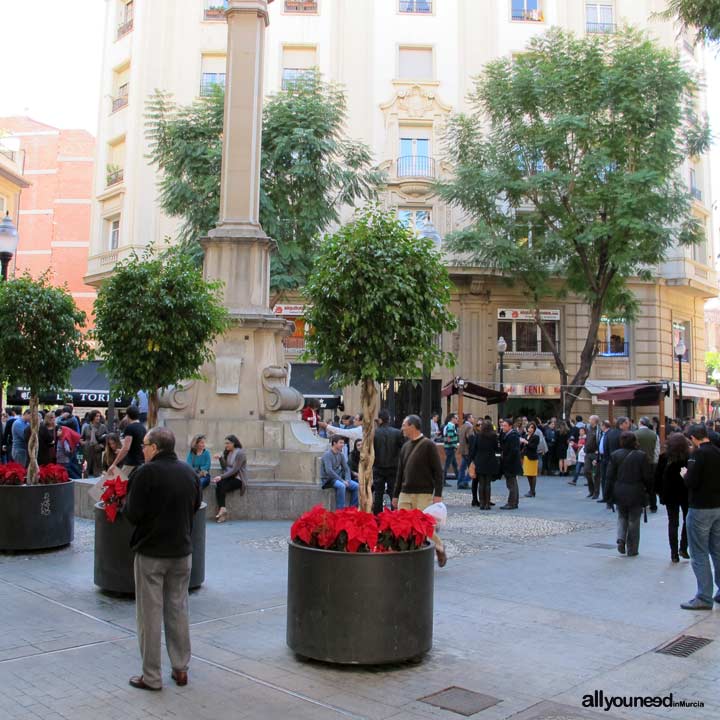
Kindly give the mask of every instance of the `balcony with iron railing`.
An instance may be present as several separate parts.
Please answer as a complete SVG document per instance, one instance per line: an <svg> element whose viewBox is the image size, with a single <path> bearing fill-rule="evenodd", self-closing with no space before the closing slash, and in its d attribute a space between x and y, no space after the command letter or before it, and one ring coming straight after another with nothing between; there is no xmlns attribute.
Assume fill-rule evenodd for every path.
<svg viewBox="0 0 720 720"><path fill-rule="evenodd" d="M292 335L283 338L282 342L284 350L288 354L297 355L302 354L305 350L305 336L296 336Z"/></svg>
<svg viewBox="0 0 720 720"><path fill-rule="evenodd" d="M115 169L108 169L106 176L106 186L109 187L118 184L122 182L124 178L124 173L122 168Z"/></svg>
<svg viewBox="0 0 720 720"><path fill-rule="evenodd" d="M129 33L133 30L134 22L134 18L131 16L122 23L118 25L117 30L116 39L118 40Z"/></svg>
<svg viewBox="0 0 720 720"><path fill-rule="evenodd" d="M616 32L616 24L611 22L586 22L586 32L589 34L611 34Z"/></svg>
<svg viewBox="0 0 720 720"><path fill-rule="evenodd" d="M404 156L398 158L396 162L396 170L398 178L427 178L432 179L436 178L436 163L434 158L425 156Z"/></svg>
<svg viewBox="0 0 720 720"><path fill-rule="evenodd" d="M543 22L544 18L542 9L512 9L512 21L531 22Z"/></svg>
<svg viewBox="0 0 720 720"><path fill-rule="evenodd" d="M600 357L629 357L629 343L621 340L612 340L610 341L597 341L597 355Z"/></svg>
<svg viewBox="0 0 720 720"><path fill-rule="evenodd" d="M128 104L128 95L124 94L112 99L112 107L111 112L115 112L127 106Z"/></svg>
<svg viewBox="0 0 720 720"><path fill-rule="evenodd" d="M400 0L399 9L400 13L419 14L432 14L432 0Z"/></svg>
<svg viewBox="0 0 720 720"><path fill-rule="evenodd" d="M318 10L318 5L317 0L285 0L284 5L284 13L291 13L317 14Z"/></svg>
<svg viewBox="0 0 720 720"><path fill-rule="evenodd" d="M226 18L226 11L228 7L228 0L223 1L219 0L208 0L205 5L203 18L207 21L224 21Z"/></svg>

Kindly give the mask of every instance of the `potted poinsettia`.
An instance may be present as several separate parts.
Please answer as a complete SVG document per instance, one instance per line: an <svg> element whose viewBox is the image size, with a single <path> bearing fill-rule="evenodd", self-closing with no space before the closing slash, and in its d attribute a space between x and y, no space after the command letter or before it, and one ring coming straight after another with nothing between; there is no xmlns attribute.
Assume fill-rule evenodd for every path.
<svg viewBox="0 0 720 720"><path fill-rule="evenodd" d="M421 657L432 646L434 547L429 539L434 531L435 519L418 510L386 510L378 516L352 508L333 512L317 506L297 519L291 529L288 587L287 643L299 656L341 664L373 664L398 662ZM382 622L368 622L366 618L382 618Z"/></svg>

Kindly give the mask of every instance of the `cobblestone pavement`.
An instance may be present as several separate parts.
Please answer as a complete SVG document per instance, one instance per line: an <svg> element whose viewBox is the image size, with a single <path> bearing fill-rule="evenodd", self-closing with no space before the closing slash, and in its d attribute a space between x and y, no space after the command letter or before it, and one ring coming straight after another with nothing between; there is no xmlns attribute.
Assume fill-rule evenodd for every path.
<svg viewBox="0 0 720 720"><path fill-rule="evenodd" d="M127 686L127 678L139 670L133 601L100 593L93 585L93 525L77 519L74 545L56 552L0 556L0 719L96 720L162 718L211 720L298 718L456 719L464 716L419 700L454 685L500 701L471 717L492 720L578 720L590 718L671 718L698 720L720 717L720 606L710 613L689 613L678 607L694 593L694 578L688 562L670 564L663 508L643 525L639 557L630 559L598 545L614 545L614 514L585 497L584 488L569 487L562 478L540 478L537 499L522 499L518 512L484 512L470 506L469 492L448 490L449 522L442 532L450 558L447 567L436 572L434 648L421 665L342 668L298 661L285 645L285 598L288 522L235 522L208 526L206 584L190 596L193 648L190 684L178 689L168 678L162 693L143 693ZM582 697L597 690L608 696L673 695L675 700L703 701L704 708L582 709ZM714 639L688 659L658 654L653 651L683 633ZM506 499L496 483L493 500L499 505Z"/></svg>

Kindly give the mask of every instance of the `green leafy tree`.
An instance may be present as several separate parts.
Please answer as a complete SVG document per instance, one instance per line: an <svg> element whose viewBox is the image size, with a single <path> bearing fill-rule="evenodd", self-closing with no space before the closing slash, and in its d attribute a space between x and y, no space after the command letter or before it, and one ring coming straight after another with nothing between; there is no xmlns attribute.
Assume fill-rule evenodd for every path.
<svg viewBox="0 0 720 720"><path fill-rule="evenodd" d="M668 9L661 15L667 19L678 18L685 29L695 32L697 41L717 42L720 38L720 3L716 0L670 0Z"/></svg>
<svg viewBox="0 0 720 720"><path fill-rule="evenodd" d="M19 278L0 283L0 386L5 382L30 389L31 431L28 448L29 462L27 478L28 484L35 484L38 471L37 459L39 418L38 411L39 395L44 392L67 390L72 369L77 366L88 348L83 338L82 330L86 314L77 308L68 289L51 286L47 273L34 281L28 273Z"/></svg>
<svg viewBox="0 0 720 720"><path fill-rule="evenodd" d="M707 351L705 354L706 373L709 381L719 384L715 378L715 374L720 372L720 352L716 351Z"/></svg>
<svg viewBox="0 0 720 720"><path fill-rule="evenodd" d="M304 292L310 306L305 316L313 331L306 338L308 356L313 357L336 386L360 384L363 425L363 440L359 472L361 507L369 512L372 502L371 487L372 481L374 422L378 409L377 383L391 377L420 377L423 367L431 368L438 364L453 365L452 355L443 352L435 341L438 335L455 328L455 319L448 310L451 285L447 271L431 240L417 237L401 225L393 214L371 206L332 235L324 239Z"/></svg>
<svg viewBox="0 0 720 720"><path fill-rule="evenodd" d="M153 428L157 420L159 391L187 379L201 379L199 368L213 358L212 342L229 327L229 315L222 304L222 283L206 281L192 259L176 249L158 257L149 252L142 258L135 256L117 265L112 276L103 282L94 305L96 324L93 333L115 391L133 395L142 389L147 391L149 396L148 425Z"/></svg>
<svg viewBox="0 0 720 720"><path fill-rule="evenodd" d="M449 155L455 166L454 178L439 187L442 197L463 209L471 223L449 239L449 247L457 253L457 259L501 274L509 283L521 287L536 312L536 320L555 359L565 393L563 410L568 414L590 371L597 352L597 331L603 315L634 319L638 305L626 282L634 277L650 280L672 245L693 243L703 238L702 228L691 216L691 195L679 172L683 160L706 150L709 131L693 114L694 85L675 54L630 30L603 38L578 38L556 29L530 42L527 52L514 61L500 59L487 64L471 97L473 113L454 118L448 136ZM544 300L563 297L570 293L588 304L590 314L579 362L571 379L559 347L540 319L539 309Z"/></svg>
<svg viewBox="0 0 720 720"><path fill-rule="evenodd" d="M264 107L263 125L260 221L266 233L277 241L277 249L272 258L271 281L274 291L297 289L302 285L312 264L318 238L332 223L339 221L339 209L344 205L374 198L384 179L383 174L372 167L371 151L365 144L346 138L344 134L347 112L345 94L339 86L323 81L319 73L313 72L268 99ZM162 172L160 199L163 210L172 216L183 218L179 239L197 257L201 257L202 251L197 241L216 225L219 215L224 96L222 88L216 88L212 95L185 107L176 106L168 95L158 92L148 101L147 132L151 148L150 159Z"/></svg>

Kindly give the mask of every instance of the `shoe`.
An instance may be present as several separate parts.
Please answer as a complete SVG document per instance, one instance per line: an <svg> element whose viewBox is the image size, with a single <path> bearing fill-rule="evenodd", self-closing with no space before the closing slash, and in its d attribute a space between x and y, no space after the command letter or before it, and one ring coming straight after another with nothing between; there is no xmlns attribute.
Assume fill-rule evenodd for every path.
<svg viewBox="0 0 720 720"><path fill-rule="evenodd" d="M588 499L594 498L593 497L592 493L590 493L585 497Z"/></svg>
<svg viewBox="0 0 720 720"><path fill-rule="evenodd" d="M517 506L512 506L508 504L504 504L506 505L501 506L500 509L511 510L516 509L519 507Z"/></svg>
<svg viewBox="0 0 720 720"><path fill-rule="evenodd" d="M480 507L480 502L476 500L472 500L471 505L471 506L476 507Z"/></svg>
<svg viewBox="0 0 720 720"><path fill-rule="evenodd" d="M578 484L574 481L570 481L566 484L571 485L573 485L574 486Z"/></svg>
<svg viewBox="0 0 720 720"><path fill-rule="evenodd" d="M172 679L174 680L177 686L183 686L187 685L188 679L188 675L187 671L173 670L171 674Z"/></svg>
<svg viewBox="0 0 720 720"><path fill-rule="evenodd" d="M150 686L145 683L142 675L138 676L133 676L129 678L129 684L134 688L152 691L159 691L163 688L159 687L154 687Z"/></svg>
<svg viewBox="0 0 720 720"><path fill-rule="evenodd" d="M679 555L676 553L672 553L671 556L671 562L674 563L679 563Z"/></svg>
<svg viewBox="0 0 720 720"><path fill-rule="evenodd" d="M486 506L481 506L480 510L487 510L487 511L491 510L491 507L488 505L484 505Z"/></svg>
<svg viewBox="0 0 720 720"><path fill-rule="evenodd" d="M216 516L216 522L219 523L223 523L227 521L228 519L228 514L227 510L225 510L221 512Z"/></svg>
<svg viewBox="0 0 720 720"><path fill-rule="evenodd" d="M696 597L685 603L681 603L680 608L688 610L712 610L713 605L703 602Z"/></svg>
<svg viewBox="0 0 720 720"><path fill-rule="evenodd" d="M636 552L627 552L627 557L631 557L638 556L638 551L634 551Z"/></svg>
<svg viewBox="0 0 720 720"><path fill-rule="evenodd" d="M447 556L445 551L443 550L436 549L436 554L438 562L438 566L442 568L446 565L447 561Z"/></svg>
<svg viewBox="0 0 720 720"><path fill-rule="evenodd" d="M656 507L651 507L650 510L651 513L657 513L658 507L657 509L657 505Z"/></svg>
<svg viewBox="0 0 720 720"><path fill-rule="evenodd" d="M532 498L535 497L535 493L531 492L529 492L525 494L524 497L528 498Z"/></svg>
<svg viewBox="0 0 720 720"><path fill-rule="evenodd" d="M623 555L626 554L626 544L624 540L617 540L617 548L619 553Z"/></svg>
<svg viewBox="0 0 720 720"><path fill-rule="evenodd" d="M496 504L494 502L490 502L489 505L491 507L495 506Z"/></svg>
<svg viewBox="0 0 720 720"><path fill-rule="evenodd" d="M690 559L690 556L687 550L682 550L682 548L679 552L679 555L685 559Z"/></svg>

